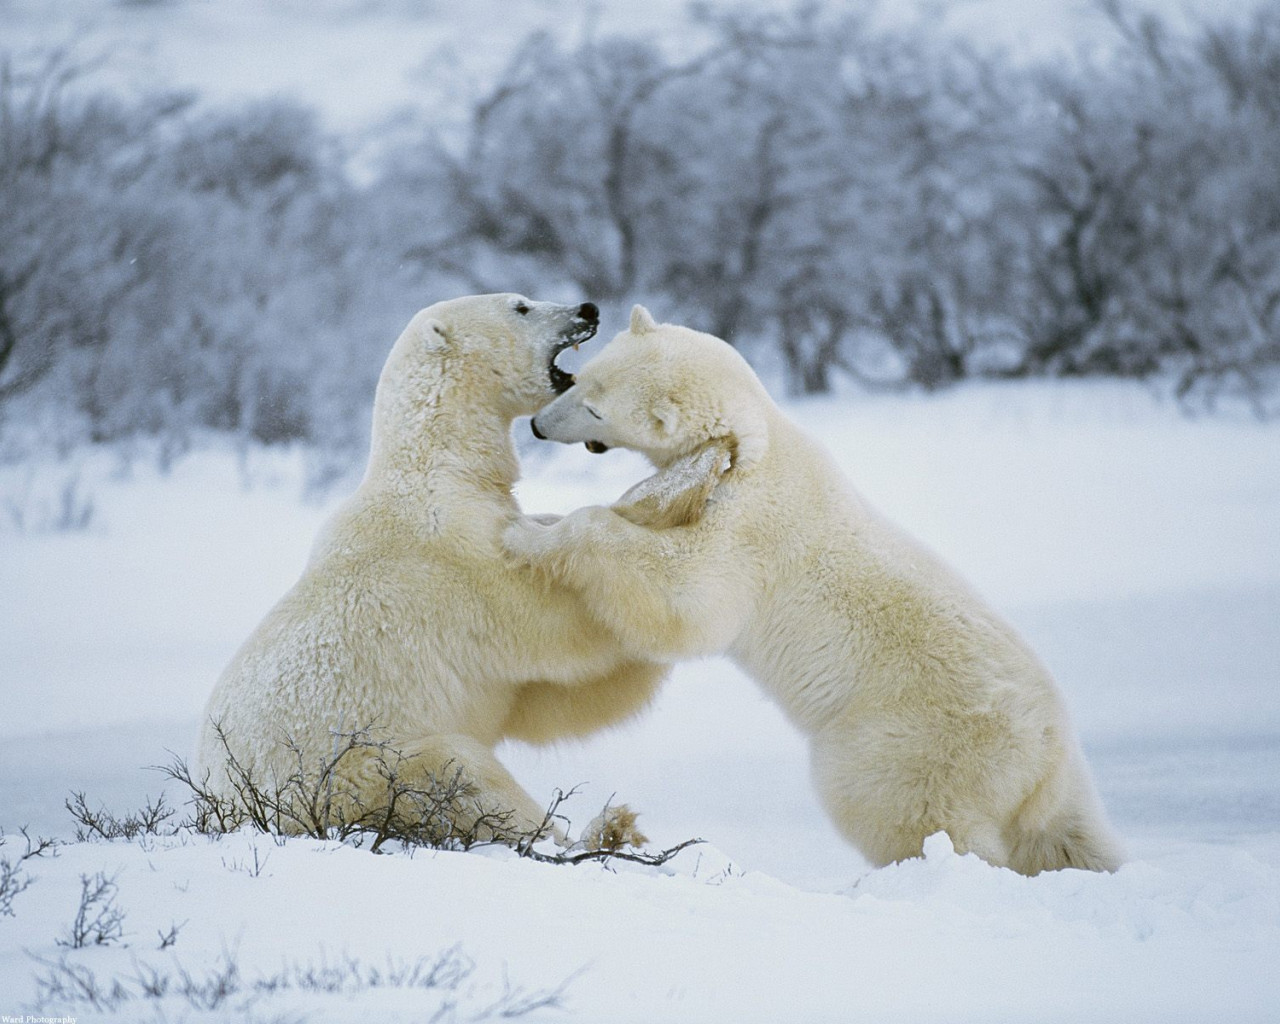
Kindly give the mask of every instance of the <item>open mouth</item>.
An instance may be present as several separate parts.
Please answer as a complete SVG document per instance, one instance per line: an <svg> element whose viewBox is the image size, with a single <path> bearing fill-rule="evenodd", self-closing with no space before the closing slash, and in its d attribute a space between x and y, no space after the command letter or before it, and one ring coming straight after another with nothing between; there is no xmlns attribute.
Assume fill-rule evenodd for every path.
<svg viewBox="0 0 1280 1024"><path fill-rule="evenodd" d="M556 360L563 351L570 348L576 349L583 343L594 337L599 325L599 316L594 306L588 303L583 306L579 314L560 335L556 345L553 350L549 367L549 379L552 390L558 395L566 391L574 384L574 377L556 365Z"/></svg>

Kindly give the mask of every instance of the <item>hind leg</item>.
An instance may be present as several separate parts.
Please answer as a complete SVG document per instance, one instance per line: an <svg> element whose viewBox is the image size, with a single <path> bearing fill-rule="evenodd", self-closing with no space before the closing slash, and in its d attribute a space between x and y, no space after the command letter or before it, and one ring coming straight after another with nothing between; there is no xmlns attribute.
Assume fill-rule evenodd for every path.
<svg viewBox="0 0 1280 1024"><path fill-rule="evenodd" d="M920 855L923 839L937 830L920 821L920 815L911 809L914 800L894 766L862 757L857 736L829 731L813 738L811 745L811 776L817 794L829 818L838 831L876 867Z"/></svg>
<svg viewBox="0 0 1280 1024"><path fill-rule="evenodd" d="M571 687L546 683L526 684L518 690L503 729L504 737L542 744L566 738L582 737L638 715L649 706L669 671L669 665L634 661L598 680ZM645 839L634 826L636 815L626 804L606 809L583 833L583 841L590 845L594 842L624 842L628 845L642 845Z"/></svg>
<svg viewBox="0 0 1280 1024"><path fill-rule="evenodd" d="M1123 864L1124 853L1106 818L1081 751L1073 746L1064 750L1060 759L1031 792L1013 817L1008 832L1011 843L1011 867L1027 875L1066 868L1113 872Z"/></svg>
<svg viewBox="0 0 1280 1024"><path fill-rule="evenodd" d="M519 838L544 829L545 810L525 792L487 746L468 736L439 734L411 739L365 729L349 733L314 734L298 742L291 737L255 758L221 735L206 742L198 778L216 803L215 816L232 824L246 819L283 834L327 835L334 828L383 828L390 821L428 841L472 837L478 840ZM554 826L544 831L563 841L563 833Z"/></svg>
<svg viewBox="0 0 1280 1024"><path fill-rule="evenodd" d="M937 832L946 831L958 853L973 853L996 866L1008 866L1011 855L999 823L967 789L982 793L980 784L967 787L953 759L947 757L944 743L914 745L906 734L880 729L866 728L845 730L832 729L814 738L811 749L811 764L814 786L833 824L871 863L880 866L921 855L925 839Z"/></svg>
<svg viewBox="0 0 1280 1024"><path fill-rule="evenodd" d="M452 824L451 833L461 836L471 835L480 840L514 840L542 830L546 812L519 784L488 747L471 737L457 734L437 734L394 745L398 778L404 786L420 792L451 795L441 809ZM383 805L387 800L387 782L375 766L373 778L366 767L364 789L381 793ZM545 832L561 843L566 842L563 831L553 824ZM405 813L412 814L416 805L412 797L402 804Z"/></svg>

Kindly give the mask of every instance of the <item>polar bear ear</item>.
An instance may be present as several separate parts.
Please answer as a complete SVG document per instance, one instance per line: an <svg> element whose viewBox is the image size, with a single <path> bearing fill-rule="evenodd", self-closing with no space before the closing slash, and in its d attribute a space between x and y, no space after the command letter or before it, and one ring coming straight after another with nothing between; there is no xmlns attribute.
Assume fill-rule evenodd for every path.
<svg viewBox="0 0 1280 1024"><path fill-rule="evenodd" d="M664 435L669 436L677 430L679 425L679 413L675 404L666 400L655 403L650 410L650 414L658 431Z"/></svg>
<svg viewBox="0 0 1280 1024"><path fill-rule="evenodd" d="M420 326L420 338L427 349L433 351L441 350L446 347L447 339L446 327L443 322L437 319L431 318L423 321Z"/></svg>
<svg viewBox="0 0 1280 1024"><path fill-rule="evenodd" d="M629 328L631 334L638 335L657 330L659 326L648 310L643 305L635 304L631 312Z"/></svg>

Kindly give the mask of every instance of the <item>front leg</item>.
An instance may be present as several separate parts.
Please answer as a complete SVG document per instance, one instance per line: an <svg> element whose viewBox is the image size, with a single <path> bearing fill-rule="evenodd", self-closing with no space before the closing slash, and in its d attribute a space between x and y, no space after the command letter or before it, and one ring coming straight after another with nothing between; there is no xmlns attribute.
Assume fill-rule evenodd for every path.
<svg viewBox="0 0 1280 1024"><path fill-rule="evenodd" d="M692 525L703 518L712 495L733 464L733 444L728 438L715 438L630 488L611 508L633 524L659 530Z"/></svg>
<svg viewBox="0 0 1280 1024"><path fill-rule="evenodd" d="M574 511L553 526L543 527L520 519L504 533L504 544L512 558L581 593L591 614L605 624L628 648L641 657L673 660L719 653L738 635L748 612L751 590L740 562L733 560L725 531L705 522L692 528L657 530L635 525L611 509L591 506Z"/></svg>

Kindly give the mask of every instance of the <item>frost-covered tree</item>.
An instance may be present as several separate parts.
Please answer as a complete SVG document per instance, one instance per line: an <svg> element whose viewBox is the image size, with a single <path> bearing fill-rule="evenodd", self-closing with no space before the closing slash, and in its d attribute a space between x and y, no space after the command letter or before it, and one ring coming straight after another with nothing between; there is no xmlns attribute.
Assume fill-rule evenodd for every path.
<svg viewBox="0 0 1280 1024"><path fill-rule="evenodd" d="M602 300L660 296L683 319L743 346L775 345L796 391L826 391L836 367L858 374L864 348L897 353L898 372L932 386L964 377L972 354L996 331L998 292L1008 281L1009 239L988 229L1003 186L1015 176L1000 169L1016 113L989 63L912 36L873 31L862 16L811 5L784 12L702 11L703 49L695 56L670 56L649 42L591 37L565 48L542 36L531 39L473 111L467 140L453 157L438 145L431 158L444 156L460 221L457 234L485 242L494 252L536 261Z"/></svg>
<svg viewBox="0 0 1280 1024"><path fill-rule="evenodd" d="M1104 65L1044 78L1043 93L1057 115L1028 172L1038 190L1042 228L1029 258L1036 275L1035 301L1026 309L1028 342L1021 369L1031 373L1175 374L1181 393L1233 385L1256 400L1270 385L1280 363L1280 196L1275 175L1280 149L1280 12L1264 7L1247 26L1210 27L1193 37L1174 35L1155 17L1137 17L1115 3L1107 5L1123 41L1119 53Z"/></svg>
<svg viewBox="0 0 1280 1024"><path fill-rule="evenodd" d="M625 37L586 38L571 46L540 32L526 41L489 91L474 104L466 140L459 153L438 144L424 152L424 161L444 166L450 201L460 213L459 231L503 254L537 260L546 274L570 281L602 302L620 298L652 285L655 213L669 180L682 173L673 146L676 126L664 119L668 97L681 84L697 77L716 56L712 52L686 61L672 61L651 43Z"/></svg>
<svg viewBox="0 0 1280 1024"><path fill-rule="evenodd" d="M389 133L355 180L342 147L320 130L313 112L280 100L213 109L192 95L119 96L89 85L85 62L70 52L0 55L0 429L70 444L156 436L173 452L208 430L259 443L301 440L354 457L362 449L375 379L389 341L414 310L445 295L501 289L590 299L614 308L645 300L670 317L717 334L781 371L793 393L826 392L843 376L872 385L941 387L969 377L1103 374L1161 378L1188 401L1235 395L1268 410L1280 391L1280 11L1265 5L1249 20L1179 32L1114 0L1100 0L1115 26L1116 47L1076 63L1028 69L973 52L924 28L890 30L858 9L836 3L691 8L691 40L678 50L626 35L532 35L457 121L424 109L414 130Z"/></svg>
<svg viewBox="0 0 1280 1024"><path fill-rule="evenodd" d="M414 275L400 272L398 255L386 248L365 196L347 178L334 145L317 130L313 114L284 103L253 104L230 110L207 110L186 97L151 96L128 102L82 87L74 60L60 53L34 62L8 58L0 67L0 409L13 429L53 408L64 440L108 441L142 434L162 437L169 449L184 447L195 432L210 429L264 442L308 439L356 447L387 340L412 311Z"/></svg>

